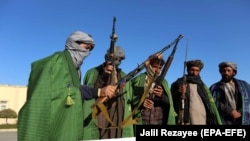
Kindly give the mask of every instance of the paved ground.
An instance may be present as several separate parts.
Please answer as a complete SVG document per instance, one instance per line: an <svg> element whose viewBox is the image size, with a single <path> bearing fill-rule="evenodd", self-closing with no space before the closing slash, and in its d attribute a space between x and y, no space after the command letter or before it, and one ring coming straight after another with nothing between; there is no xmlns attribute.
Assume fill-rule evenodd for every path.
<svg viewBox="0 0 250 141"><path fill-rule="evenodd" d="M2 130L1 128L0 133L0 141L17 141L17 131L16 129L12 130L14 129L10 130ZM125 138L113 139L105 139L102 141L135 141L135 138L133 137L129 138ZM91 140L94 141L100 141L98 140Z"/></svg>
<svg viewBox="0 0 250 141"><path fill-rule="evenodd" d="M6 130L2 130L1 128L0 133L0 141L17 141L17 130L16 129Z"/></svg>

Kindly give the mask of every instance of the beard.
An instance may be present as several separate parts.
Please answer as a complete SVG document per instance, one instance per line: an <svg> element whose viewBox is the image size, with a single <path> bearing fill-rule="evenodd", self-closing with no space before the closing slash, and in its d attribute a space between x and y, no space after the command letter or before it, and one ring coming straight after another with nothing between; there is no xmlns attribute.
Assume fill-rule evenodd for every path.
<svg viewBox="0 0 250 141"><path fill-rule="evenodd" d="M232 79L233 81L234 75L229 75L231 76L225 75L222 76L222 81L225 82L230 82Z"/></svg>

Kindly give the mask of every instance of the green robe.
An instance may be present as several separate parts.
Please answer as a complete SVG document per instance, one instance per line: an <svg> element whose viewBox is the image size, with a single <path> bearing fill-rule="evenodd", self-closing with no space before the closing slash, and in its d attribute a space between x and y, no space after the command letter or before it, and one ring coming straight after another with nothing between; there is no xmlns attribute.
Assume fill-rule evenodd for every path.
<svg viewBox="0 0 250 141"><path fill-rule="evenodd" d="M134 93L133 100L133 108L137 107L137 106L139 103L143 93L144 93L144 84L146 76L146 74L145 73L141 73L141 74L137 76L130 81L132 81L132 85ZM176 113L174 109L172 98L172 96L169 89L167 81L164 79L162 83L163 86L169 100L170 107L168 115L168 119L167 124L170 125L175 125L175 119ZM135 113L136 117L134 118L138 118L138 124L142 124L142 119L140 110L137 110L136 115Z"/></svg>
<svg viewBox="0 0 250 141"><path fill-rule="evenodd" d="M37 61L33 62L31 66L31 72L29 78L28 88L27 95L27 101L21 109L19 113L18 120L18 141L77 141L82 140L83 133L82 112L82 100L80 90L80 82L78 74L73 63L70 55L68 51L61 51L63 52L58 52L50 56ZM74 105L66 105L65 103L69 93L74 102Z"/></svg>
<svg viewBox="0 0 250 141"><path fill-rule="evenodd" d="M94 140L99 139L99 130L97 126L96 127L97 121L97 119L92 119L92 108L91 108L94 104L95 103L95 99L91 99L93 100L84 101L83 105L84 127L84 133L88 132L87 133L89 134L84 134L84 140ZM124 101L125 105L124 110L124 119L128 117L132 111L131 105L132 95L133 90L132 92L131 82L129 81L128 81L123 89L124 95ZM94 87L94 84L98 76L98 70L101 69L102 69L102 65L99 66L91 69L87 71L85 75L83 80L83 84L87 85L91 87ZM133 125L128 125L124 127L122 131L122 137L125 138L130 137L134 137L134 134ZM126 76L124 72L121 72L122 77Z"/></svg>

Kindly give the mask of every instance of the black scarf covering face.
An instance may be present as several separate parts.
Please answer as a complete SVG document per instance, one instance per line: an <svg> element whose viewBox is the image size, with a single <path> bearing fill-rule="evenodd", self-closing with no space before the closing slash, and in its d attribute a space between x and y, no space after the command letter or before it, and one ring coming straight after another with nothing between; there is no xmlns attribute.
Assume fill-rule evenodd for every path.
<svg viewBox="0 0 250 141"><path fill-rule="evenodd" d="M213 113L210 107L210 103L209 99L208 94L205 88L205 85L201 79L200 76L190 76L186 75L186 82L188 83L197 84L197 89L198 93L202 100L206 110L206 114L207 124L210 125L217 124L215 115ZM185 107L184 116L184 122L187 123L189 122L189 112L190 92L190 88L188 84L186 95ZM181 78L176 81L177 86L176 88L182 84L183 84L183 78ZM178 91L177 89L174 91ZM178 95L180 95L179 93Z"/></svg>

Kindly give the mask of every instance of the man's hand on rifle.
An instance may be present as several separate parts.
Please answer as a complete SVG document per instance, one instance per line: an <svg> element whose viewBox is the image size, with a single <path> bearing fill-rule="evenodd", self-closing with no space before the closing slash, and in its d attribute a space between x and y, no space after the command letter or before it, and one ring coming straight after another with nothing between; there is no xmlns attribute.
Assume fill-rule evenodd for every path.
<svg viewBox="0 0 250 141"><path fill-rule="evenodd" d="M106 61L108 62L105 62L104 68L104 72L108 74L112 74L111 73L114 69L113 65L112 65L111 61Z"/></svg>
<svg viewBox="0 0 250 141"><path fill-rule="evenodd" d="M179 86L178 91L179 93L184 94L186 93L186 89L187 85L185 84L183 84Z"/></svg>
<svg viewBox="0 0 250 141"><path fill-rule="evenodd" d="M102 88L100 88L100 97L107 97L109 99L113 97L116 93L117 86L115 85L116 86L110 85L108 85Z"/></svg>
<svg viewBox="0 0 250 141"><path fill-rule="evenodd" d="M156 86L153 90L152 94L160 98L161 96L162 98L163 90L162 86Z"/></svg>
<svg viewBox="0 0 250 141"><path fill-rule="evenodd" d="M161 59L163 58L163 54L162 53L158 53L158 54L151 55L149 56L149 60L156 58Z"/></svg>
<svg viewBox="0 0 250 141"><path fill-rule="evenodd" d="M147 66L149 65L151 60L155 58L157 58L162 59L163 57L164 56L160 53L157 54L151 55L150 55L145 63L146 67Z"/></svg>
<svg viewBox="0 0 250 141"><path fill-rule="evenodd" d="M147 99L144 100L143 105L144 107L148 109L152 109L154 106L154 102L151 100L147 98Z"/></svg>

